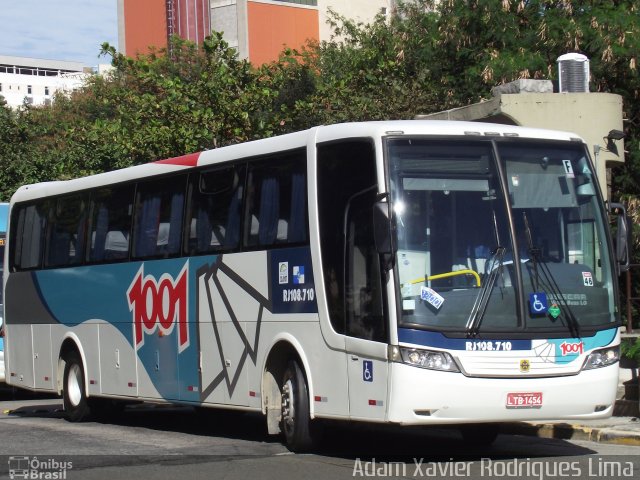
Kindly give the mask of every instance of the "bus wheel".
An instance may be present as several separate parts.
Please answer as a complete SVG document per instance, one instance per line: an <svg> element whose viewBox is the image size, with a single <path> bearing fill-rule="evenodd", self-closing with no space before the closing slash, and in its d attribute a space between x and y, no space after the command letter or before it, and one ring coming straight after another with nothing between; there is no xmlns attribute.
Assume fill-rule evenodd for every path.
<svg viewBox="0 0 640 480"><path fill-rule="evenodd" d="M87 418L90 412L85 390L84 373L83 366L78 354L73 351L66 359L64 375L63 398L65 417L68 421L75 422L80 422Z"/></svg>
<svg viewBox="0 0 640 480"><path fill-rule="evenodd" d="M463 426L460 429L464 442L469 445L474 446L489 446L496 440L500 429L498 424L472 424Z"/></svg>
<svg viewBox="0 0 640 480"><path fill-rule="evenodd" d="M281 406L282 418L282 431L284 435L286 443L289 449L295 452L301 452L306 451L312 448L313 442L309 409L309 399L307 383L297 361L290 361L284 373L282 385L282 402Z"/></svg>

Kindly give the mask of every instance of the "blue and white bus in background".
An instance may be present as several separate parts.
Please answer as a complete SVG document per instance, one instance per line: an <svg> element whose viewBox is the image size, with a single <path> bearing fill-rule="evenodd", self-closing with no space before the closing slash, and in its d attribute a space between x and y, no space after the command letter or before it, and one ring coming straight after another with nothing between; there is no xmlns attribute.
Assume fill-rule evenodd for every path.
<svg viewBox="0 0 640 480"><path fill-rule="evenodd" d="M617 388L620 333L617 275L622 258L615 257L603 200L585 142L574 134L483 123L420 121L390 121L334 125L189 155L79 179L24 186L12 196L5 271L6 382L17 387L61 394L67 419L77 422L128 401L148 401L262 412L270 433L282 433L289 448L298 451L311 448L323 419L415 426L459 425L466 440L491 443L502 421L603 418L612 415Z"/></svg>
<svg viewBox="0 0 640 480"><path fill-rule="evenodd" d="M7 223L9 208L9 203L0 203L0 257L2 260L2 265L0 265L0 286L3 276L4 256L6 239ZM0 382L5 382L4 354L3 311L3 303L2 290L0 287Z"/></svg>

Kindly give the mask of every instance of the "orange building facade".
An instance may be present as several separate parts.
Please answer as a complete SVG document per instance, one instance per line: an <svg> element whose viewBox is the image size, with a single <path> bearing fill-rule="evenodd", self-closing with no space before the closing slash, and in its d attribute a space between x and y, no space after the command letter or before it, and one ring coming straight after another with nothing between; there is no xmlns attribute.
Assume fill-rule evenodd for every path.
<svg viewBox="0 0 640 480"><path fill-rule="evenodd" d="M309 40L319 40L318 8L303 8L299 5L285 3L276 6L276 2L266 3L249 0L247 16L248 26L248 57L252 63L258 65L276 60L285 47L300 48Z"/></svg>
<svg viewBox="0 0 640 480"><path fill-rule="evenodd" d="M129 0L120 2L118 15L119 19L119 50L128 56L132 57L149 52L150 47L167 47L167 14L165 0ZM122 33L123 28L125 33L124 39Z"/></svg>
<svg viewBox="0 0 640 480"><path fill-rule="evenodd" d="M129 56L134 57L139 54L146 54L153 48L167 48L170 36L176 35L196 43L202 43L205 37L211 33L210 14L210 0L118 0L119 38L119 50Z"/></svg>
<svg viewBox="0 0 640 480"><path fill-rule="evenodd" d="M174 34L200 44L211 31L223 32L223 38L238 51L240 57L248 59L255 65L275 61L286 47L300 49L309 41L327 40L329 35L326 23L329 8L358 21L369 21L379 12L385 13L396 0L118 0L119 36L119 50L129 56L148 53L150 47L167 47L170 36Z"/></svg>
<svg viewBox="0 0 640 480"><path fill-rule="evenodd" d="M318 1L312 0L118 0L119 36L119 50L129 56L149 53L150 49L166 48L171 34L199 43L214 30L221 31L226 41L239 52L241 58L247 58L256 65L276 60L285 47L300 48L309 40L319 40Z"/></svg>

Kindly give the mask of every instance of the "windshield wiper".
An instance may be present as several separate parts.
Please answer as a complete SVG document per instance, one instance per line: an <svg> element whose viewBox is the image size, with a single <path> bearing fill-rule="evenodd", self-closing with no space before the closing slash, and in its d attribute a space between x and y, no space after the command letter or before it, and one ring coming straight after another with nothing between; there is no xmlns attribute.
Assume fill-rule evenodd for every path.
<svg viewBox="0 0 640 480"><path fill-rule="evenodd" d="M480 290L477 295L466 325L467 336L469 337L477 335L482 321L486 312L493 289L498 278L502 274L503 266L503 259L506 251L505 247L497 246L488 262L489 272L487 279L483 283Z"/></svg>
<svg viewBox="0 0 640 480"><path fill-rule="evenodd" d="M533 285L532 286L535 292L539 291L539 274L538 267L540 251L539 249L533 246L533 242L532 235L526 212L523 211L523 218L528 247L528 251L531 257L534 273Z"/></svg>
<svg viewBox="0 0 640 480"><path fill-rule="evenodd" d="M537 293L541 284L539 270L541 271L544 282L542 284L553 296L558 303L563 304L564 307L562 311L566 320L567 326L572 336L577 339L580 335L580 330L579 323L567 302L566 302L554 277L548 266L545 262L540 261L540 249L534 246L530 226L526 212L523 211L523 218L528 245L528 249L530 254L534 272L535 279L532 286Z"/></svg>

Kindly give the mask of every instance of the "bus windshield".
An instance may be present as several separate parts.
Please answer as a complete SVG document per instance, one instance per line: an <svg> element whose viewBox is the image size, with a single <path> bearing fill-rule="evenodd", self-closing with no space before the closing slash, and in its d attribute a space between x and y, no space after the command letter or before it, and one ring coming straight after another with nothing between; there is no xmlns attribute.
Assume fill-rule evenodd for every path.
<svg viewBox="0 0 640 480"><path fill-rule="evenodd" d="M400 326L459 332L474 335L480 332L557 330L577 336L583 328L608 327L615 321L612 273L603 215L597 193L598 186L582 144L571 142L540 142L511 139L471 141L431 140L420 138L395 138L387 140L387 152L392 198L396 221L398 249L396 262L399 281Z"/></svg>

